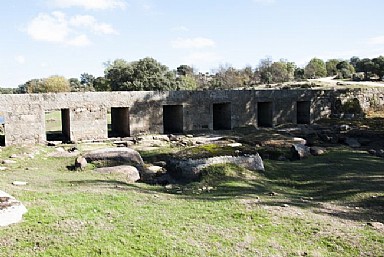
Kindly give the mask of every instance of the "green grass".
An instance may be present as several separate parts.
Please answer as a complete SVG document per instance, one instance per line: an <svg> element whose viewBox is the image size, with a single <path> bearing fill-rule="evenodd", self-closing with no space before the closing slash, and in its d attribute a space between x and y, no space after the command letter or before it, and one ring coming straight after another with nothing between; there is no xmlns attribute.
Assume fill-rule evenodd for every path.
<svg viewBox="0 0 384 257"><path fill-rule="evenodd" d="M60 110L56 110L56 111L47 112L45 115L46 129L47 132L54 132L61 131L62 129L61 116L61 112Z"/></svg>
<svg viewBox="0 0 384 257"><path fill-rule="evenodd" d="M306 256L383 256L384 234L363 224L372 219L383 222L383 179L384 159L373 157L365 153L339 148L325 155L296 162L265 161L266 171L262 173L245 170L233 165L216 165L207 169L201 181L181 186L176 190L167 190L163 187L140 184L129 184L115 176L92 173L91 169L83 172L68 171L67 167L73 164L74 158L58 158L46 157L50 149L43 147L28 148L6 147L0 153L2 160L14 153L18 154L17 164L10 165L8 170L0 171L0 188L21 200L28 209L24 222L0 229L0 256ZM28 181L28 186L16 187L10 183L15 180ZM213 186L213 191L192 191L203 186ZM33 152L36 156L32 159L23 154ZM276 192L277 196L268 196L270 191ZM350 213L342 211L351 206ZM290 207L280 207L285 202ZM314 200L302 202L302 198ZM331 205L333 212L329 212Z"/></svg>

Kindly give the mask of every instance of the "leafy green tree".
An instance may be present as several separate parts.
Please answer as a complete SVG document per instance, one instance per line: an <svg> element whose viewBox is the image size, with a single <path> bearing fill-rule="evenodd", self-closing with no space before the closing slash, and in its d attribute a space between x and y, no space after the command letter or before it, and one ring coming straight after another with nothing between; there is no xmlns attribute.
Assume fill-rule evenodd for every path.
<svg viewBox="0 0 384 257"><path fill-rule="evenodd" d="M315 57L316 58L312 58L309 63L305 66L304 71L305 77L308 78L315 78L326 77L327 73L326 66L323 60L320 59Z"/></svg>
<svg viewBox="0 0 384 257"><path fill-rule="evenodd" d="M270 67L270 70L272 78L271 79L273 83L279 83L286 82L290 81L294 79L294 73L296 66L293 62L289 62L285 60L281 60L277 62L273 62Z"/></svg>
<svg viewBox="0 0 384 257"><path fill-rule="evenodd" d="M340 61L336 66L338 74L338 78L351 78L353 74L355 71L354 67L347 61Z"/></svg>
<svg viewBox="0 0 384 257"><path fill-rule="evenodd" d="M325 62L326 66L327 76L334 76L338 74L338 70L336 66L337 66L337 64L341 61L338 59L329 59L329 60Z"/></svg>
<svg viewBox="0 0 384 257"><path fill-rule="evenodd" d="M96 77L93 82L93 86L96 92L97 91L102 92L107 91L111 91L110 81L104 77Z"/></svg>
<svg viewBox="0 0 384 257"><path fill-rule="evenodd" d="M177 88L176 76L171 70L170 72L167 66L163 65L154 59L149 57L137 61L129 63L124 60L120 59L115 60L113 63L108 63L105 72L105 78L109 80L112 91L122 91L145 90L173 90Z"/></svg>
<svg viewBox="0 0 384 257"><path fill-rule="evenodd" d="M79 79L77 78L70 78L69 80L71 92L77 92L82 91L82 86Z"/></svg>
<svg viewBox="0 0 384 257"><path fill-rule="evenodd" d="M384 73L384 56L380 56L376 58L371 59L374 65L373 70L372 70L374 74L376 74L379 78L381 80L383 79Z"/></svg>
<svg viewBox="0 0 384 257"><path fill-rule="evenodd" d="M86 73L84 73L80 75L80 82L83 87L83 91L94 91L93 84L95 77L93 75Z"/></svg>
<svg viewBox="0 0 384 257"><path fill-rule="evenodd" d="M26 93L30 94L31 93L41 93L42 91L43 83L43 79L33 79L26 82L27 83L18 86L17 94L18 93L22 94Z"/></svg>
<svg viewBox="0 0 384 257"><path fill-rule="evenodd" d="M17 93L17 89L15 88L1 88L0 86L0 94L12 94Z"/></svg>
<svg viewBox="0 0 384 257"><path fill-rule="evenodd" d="M177 79L176 77L177 85L177 89L182 90L194 90L198 89L199 86L197 77L194 71L193 67L186 65L181 65L176 69Z"/></svg>
<svg viewBox="0 0 384 257"><path fill-rule="evenodd" d="M300 81L300 80L304 80L305 79L304 70L303 68L297 67L294 72L294 79Z"/></svg>
<svg viewBox="0 0 384 257"><path fill-rule="evenodd" d="M61 76L51 76L43 80L43 82L41 86L40 92L45 93L51 92L55 93L62 92L69 92L70 90L70 84L68 80L65 77Z"/></svg>
<svg viewBox="0 0 384 257"><path fill-rule="evenodd" d="M179 65L181 66L177 67L176 72L178 76L181 76L194 75L194 71L193 67L192 67L188 65Z"/></svg>
<svg viewBox="0 0 384 257"><path fill-rule="evenodd" d="M268 84L272 83L272 74L271 70L272 60L270 57L268 57L264 59L261 59L258 66L257 67L255 72L258 76L261 83Z"/></svg>
<svg viewBox="0 0 384 257"><path fill-rule="evenodd" d="M186 76L181 76L177 78L178 84L178 89L183 90L194 90L198 89L198 83L195 77L196 76L190 75L184 75Z"/></svg>
<svg viewBox="0 0 384 257"><path fill-rule="evenodd" d="M356 64L356 71L359 72L364 72L364 80L369 80L369 74L373 73L374 68L375 64L373 63L371 59L367 58L363 58L365 59L360 59Z"/></svg>
<svg viewBox="0 0 384 257"><path fill-rule="evenodd" d="M358 70L357 67L357 63L360 62L360 58L356 56L352 56L354 57L351 57L349 63L353 66L356 71Z"/></svg>

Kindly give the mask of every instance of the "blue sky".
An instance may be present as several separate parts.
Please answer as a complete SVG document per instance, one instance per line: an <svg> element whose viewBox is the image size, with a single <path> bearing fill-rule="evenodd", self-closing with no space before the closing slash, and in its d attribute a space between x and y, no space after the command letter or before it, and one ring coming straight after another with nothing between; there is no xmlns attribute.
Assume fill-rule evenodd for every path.
<svg viewBox="0 0 384 257"><path fill-rule="evenodd" d="M105 62L120 58L130 61L134 61L149 56L173 69L182 64L187 64L202 72L212 71L222 65L230 65L240 69L248 65L257 66L260 60L267 57L277 60L283 58L304 66L313 56L326 60L330 58L341 58L348 59L353 56L373 58L384 54L384 1L380 0L186 0L15 0L2 1L0 20L0 87L16 87L33 78L42 78L54 75L79 78L82 73L89 73L95 76L102 76Z"/></svg>

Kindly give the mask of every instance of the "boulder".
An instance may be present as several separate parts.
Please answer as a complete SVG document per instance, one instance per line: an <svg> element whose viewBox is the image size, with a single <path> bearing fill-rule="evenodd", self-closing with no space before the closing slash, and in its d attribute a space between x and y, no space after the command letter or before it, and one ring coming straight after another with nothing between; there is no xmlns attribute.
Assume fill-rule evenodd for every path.
<svg viewBox="0 0 384 257"><path fill-rule="evenodd" d="M190 159L184 160L186 159L177 160L179 159L169 160L167 167L169 168L169 171L174 177L183 179L192 180L197 180L200 176L203 169L211 165L231 163L250 170L257 171L264 171L264 166L263 161L259 154L253 154L255 155L239 156L220 156L208 158L194 160Z"/></svg>
<svg viewBox="0 0 384 257"><path fill-rule="evenodd" d="M339 127L340 132L341 131L347 131L351 129L349 125L345 124L341 125Z"/></svg>
<svg viewBox="0 0 384 257"><path fill-rule="evenodd" d="M315 156L323 155L325 153L325 149L320 147L310 147L310 153Z"/></svg>
<svg viewBox="0 0 384 257"><path fill-rule="evenodd" d="M379 149L376 153L376 156L380 157L384 157L384 150L383 149Z"/></svg>
<svg viewBox="0 0 384 257"><path fill-rule="evenodd" d="M240 143L231 143L227 144L228 147L237 148L235 147L240 147L243 145Z"/></svg>
<svg viewBox="0 0 384 257"><path fill-rule="evenodd" d="M167 164L166 161L159 161L152 163L156 166L160 166L164 168L164 166L165 168Z"/></svg>
<svg viewBox="0 0 384 257"><path fill-rule="evenodd" d="M29 182L21 181L13 181L12 184L16 186L26 186L28 183Z"/></svg>
<svg viewBox="0 0 384 257"><path fill-rule="evenodd" d="M357 148L361 147L361 145L358 141L357 139L348 137L345 139L345 143L349 146L353 148Z"/></svg>
<svg viewBox="0 0 384 257"><path fill-rule="evenodd" d="M20 222L22 219L23 213L24 215L27 211L26 207L20 202L10 195L0 190L0 227L3 226L7 226L11 224Z"/></svg>
<svg viewBox="0 0 384 257"><path fill-rule="evenodd" d="M156 174L158 173L162 173L163 169L164 168L160 166L156 166L155 165L147 167L147 169L148 173L152 173Z"/></svg>
<svg viewBox="0 0 384 257"><path fill-rule="evenodd" d="M16 164L17 162L13 160L3 160L2 163L5 164Z"/></svg>
<svg viewBox="0 0 384 257"><path fill-rule="evenodd" d="M84 154L84 158L89 162L98 161L105 161L119 163L130 164L136 167L142 167L144 163L139 153L136 151L130 148L122 147L117 147L115 148L107 148L95 150Z"/></svg>
<svg viewBox="0 0 384 257"><path fill-rule="evenodd" d="M75 167L76 169L80 168L81 170L85 169L86 165L87 165L87 161L86 158L82 157L84 156L80 156L76 158L75 163Z"/></svg>
<svg viewBox="0 0 384 257"><path fill-rule="evenodd" d="M306 146L302 144L293 144L291 147L291 152L293 161L294 160L300 160L304 158L306 158L311 155L310 152L310 147Z"/></svg>
<svg viewBox="0 0 384 257"><path fill-rule="evenodd" d="M123 175L127 181L127 182L132 183L137 181L140 180L140 176L139 172L137 168L129 165L122 165L118 166L108 167L99 168L95 169L95 172L99 173L108 174L114 174Z"/></svg>

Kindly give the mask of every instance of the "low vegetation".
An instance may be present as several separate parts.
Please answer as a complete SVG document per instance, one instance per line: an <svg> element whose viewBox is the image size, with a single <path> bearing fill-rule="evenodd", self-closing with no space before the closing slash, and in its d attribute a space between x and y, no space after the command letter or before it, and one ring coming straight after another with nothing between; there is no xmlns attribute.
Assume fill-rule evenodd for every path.
<svg viewBox="0 0 384 257"><path fill-rule="evenodd" d="M0 173L0 188L13 195L24 203L29 210L22 223L0 229L0 256L301 256L380 256L383 252L384 238L382 229L370 225L373 221L384 222L384 195L382 190L384 159L372 156L366 153L341 147L331 149L325 155L294 162L265 160L265 172L254 172L232 165L215 165L205 169L200 181L182 185L152 186L141 183L128 184L120 178L109 174L95 174L91 168L81 172L72 171L67 168L73 164L73 158L48 157L53 148L39 146L31 148L5 147L0 153L1 159L6 159L15 153L17 163L8 165L6 170ZM14 179L29 182L26 186L18 187L11 184ZM213 145L203 147L207 152L219 151ZM154 153L142 152L143 156L152 157ZM78 146L82 150L88 146Z"/></svg>

